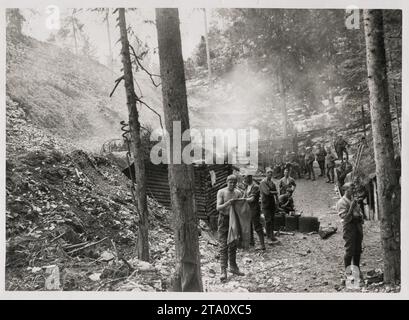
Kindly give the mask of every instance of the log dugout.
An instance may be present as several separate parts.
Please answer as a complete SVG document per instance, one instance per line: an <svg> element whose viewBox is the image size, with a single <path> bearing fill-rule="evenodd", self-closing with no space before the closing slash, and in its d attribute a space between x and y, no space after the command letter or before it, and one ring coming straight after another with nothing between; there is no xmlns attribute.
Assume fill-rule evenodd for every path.
<svg viewBox="0 0 409 320"><path fill-rule="evenodd" d="M233 171L232 166L227 164L216 164L212 165L194 165L194 191L195 205L198 218L204 220L209 220L210 216L217 216L216 203L217 191L226 186L226 179ZM171 210L170 192L168 176L168 170L167 165L161 164L157 165L147 162L145 166L146 167L147 187L148 194L166 208ZM211 176L210 171L214 171L216 178L215 182L212 186ZM125 168L122 172L130 179L129 169ZM134 167L131 163L131 171L134 175Z"/></svg>

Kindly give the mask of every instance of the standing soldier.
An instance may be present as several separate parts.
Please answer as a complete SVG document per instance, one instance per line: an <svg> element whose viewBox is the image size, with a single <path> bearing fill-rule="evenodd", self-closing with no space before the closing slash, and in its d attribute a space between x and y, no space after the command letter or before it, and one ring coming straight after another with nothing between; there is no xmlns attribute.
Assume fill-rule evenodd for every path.
<svg viewBox="0 0 409 320"><path fill-rule="evenodd" d="M278 239L274 235L274 216L278 206L278 194L277 189L272 179L273 171L269 168L266 173L268 175L263 179L260 184L261 202L261 209L264 215L266 223L266 229L267 237L271 240L271 244L274 244L278 242Z"/></svg>
<svg viewBox="0 0 409 320"><path fill-rule="evenodd" d="M362 226L363 222L363 216L358 202L354 197L354 187L353 183L346 183L343 185L344 195L337 203L336 208L342 220L343 230L343 238L345 242L345 248L344 263L345 269L352 264L352 263L359 268L360 264L360 259L362 250L363 230Z"/></svg>
<svg viewBox="0 0 409 320"><path fill-rule="evenodd" d="M326 172L328 181L327 179L326 183L334 183L334 176L335 160L335 156L333 155L330 147L328 147L327 150L326 162L327 172Z"/></svg>
<svg viewBox="0 0 409 320"><path fill-rule="evenodd" d="M345 179L346 177L353 169L352 165L350 164L348 160L344 159L345 161L342 162L340 166L336 169L337 175L337 181L339 189L340 189L341 195L343 195L343 189L342 187L345 183Z"/></svg>
<svg viewBox="0 0 409 320"><path fill-rule="evenodd" d="M230 207L234 201L242 196L242 193L236 188L237 184L237 178L234 174L227 177L227 187L219 190L217 194L217 210L219 211L218 224L218 233L220 249L221 273L220 280L223 282L227 280L227 267L229 261L230 267L230 272L240 276L245 275L239 269L236 262L237 243L233 242L228 245L227 243L229 227L229 213Z"/></svg>
<svg viewBox="0 0 409 320"><path fill-rule="evenodd" d="M298 160L300 168L300 172L304 177L306 173L305 158L305 149L304 147L299 149L298 158Z"/></svg>
<svg viewBox="0 0 409 320"><path fill-rule="evenodd" d="M325 175L325 160L327 153L323 147L322 147L320 143L319 145L318 143L317 148L316 158L319 165L320 171L320 175L321 177Z"/></svg>
<svg viewBox="0 0 409 320"><path fill-rule="evenodd" d="M337 154L338 160L344 161L343 160L343 155L345 152L346 156L346 160L348 160L349 159L348 154L346 147L348 146L348 144L343 138L341 134L338 134L338 135L335 141L334 142L334 147Z"/></svg>
<svg viewBox="0 0 409 320"><path fill-rule="evenodd" d="M313 168L313 164L315 159L314 153L313 155L311 147L307 147L306 149L305 160L305 164L308 175L308 178L306 179L311 179L313 180L311 181L315 181L315 173ZM312 175L312 178L311 177Z"/></svg>
<svg viewBox="0 0 409 320"><path fill-rule="evenodd" d="M282 154L277 150L275 153L273 160L273 165L275 177L281 178L282 174L283 160Z"/></svg>
<svg viewBox="0 0 409 320"><path fill-rule="evenodd" d="M259 202L260 196L260 191L259 187L253 180L252 175L248 174L245 177L245 181L246 187L244 193L244 197L249 204L251 212L251 216L252 224L259 238L260 243L260 247L255 250L266 250L265 246L264 237L263 227L261 223L260 216L261 212L260 211L260 206ZM253 235L253 231L251 231L251 235Z"/></svg>
<svg viewBox="0 0 409 320"><path fill-rule="evenodd" d="M291 166L290 174L294 179L297 175L298 178L300 178L300 166L298 161L298 157L296 153L295 152L291 152L290 156L290 160Z"/></svg>

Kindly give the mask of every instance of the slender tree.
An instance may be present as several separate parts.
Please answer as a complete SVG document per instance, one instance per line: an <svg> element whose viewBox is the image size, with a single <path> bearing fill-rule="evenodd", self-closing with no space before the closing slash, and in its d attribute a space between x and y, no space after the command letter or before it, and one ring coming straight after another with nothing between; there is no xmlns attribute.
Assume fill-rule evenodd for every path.
<svg viewBox="0 0 409 320"><path fill-rule="evenodd" d="M378 201L381 220L381 234L384 256L384 279L385 283L394 283L400 279L400 210L399 205L400 193L400 189L394 166L394 155L393 140L391 124L391 116L389 108L388 83L387 78L384 39L384 31L382 10L364 10L365 35L366 43L366 54L368 73L368 80L369 96L371 111L371 118L378 190Z"/></svg>
<svg viewBox="0 0 409 320"><path fill-rule="evenodd" d="M210 52L208 36L207 15L206 8L203 8L204 18L205 35L206 49L206 56L208 72L208 79L210 88L212 88L212 76L211 67Z"/></svg>
<svg viewBox="0 0 409 320"><path fill-rule="evenodd" d="M76 32L76 18L74 16L75 12L75 8L72 12L71 17L72 33L74 42L75 54L78 54L78 48Z"/></svg>
<svg viewBox="0 0 409 320"><path fill-rule="evenodd" d="M121 52L124 75L123 75L126 93L127 104L129 115L129 125L132 142L133 150L135 172L137 207L139 217L137 249L138 258L145 261L149 260L148 224L148 214L146 188L146 179L143 148L141 141L141 126L139 121L139 117L137 109L137 99L135 94L131 61L125 16L125 9L118 9L118 22L120 30Z"/></svg>
<svg viewBox="0 0 409 320"><path fill-rule="evenodd" d="M174 163L175 158L180 158L180 152L189 141L181 141L181 136L174 136L174 127L180 122L182 132L189 128L189 124L184 67L182 56L178 9L156 9L156 21L158 37L160 68L162 82L163 105L166 129L169 133L170 149L169 180L170 186L172 207L174 216L174 223L176 254L176 272L173 285L174 291L203 291L202 286L198 238L197 219L194 204L193 166L182 163ZM179 143L182 149L176 148Z"/></svg>
<svg viewBox="0 0 409 320"><path fill-rule="evenodd" d="M105 20L107 29L107 39L109 47L109 60L110 68L112 73L114 72L113 59L112 44L110 30L109 19L109 15L110 11L108 7L106 10Z"/></svg>

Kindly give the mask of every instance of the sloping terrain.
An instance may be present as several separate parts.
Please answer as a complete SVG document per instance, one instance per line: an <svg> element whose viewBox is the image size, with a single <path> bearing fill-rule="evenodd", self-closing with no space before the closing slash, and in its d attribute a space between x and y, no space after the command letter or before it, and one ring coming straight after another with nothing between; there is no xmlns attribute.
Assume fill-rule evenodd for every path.
<svg viewBox="0 0 409 320"><path fill-rule="evenodd" d="M114 87L114 79L119 77L102 64L88 58L76 55L55 45L39 41L29 37L23 37L20 41L7 41L7 67L6 92L9 99L19 104L33 125L50 133L70 141L77 145L90 150L99 150L103 142L109 139L120 138L121 132L119 122L128 119L123 83L119 85L111 99L109 95ZM153 86L148 77L140 73L136 73L135 78L148 104L157 109L161 108L160 89ZM157 116L145 108L140 108L141 122L154 125L159 122Z"/></svg>
<svg viewBox="0 0 409 320"><path fill-rule="evenodd" d="M23 141L28 141L24 149L8 148L6 170L6 290L50 290L48 269L54 270L54 290L109 290L109 285L124 279L139 268L146 268L146 264L136 259L134 249L136 245L137 216L129 189L129 181L117 166L107 158L79 150L69 152L57 146L61 142L24 125L19 131L19 135L12 138L13 145L21 145ZM157 257L154 249L159 243L162 249L171 232L169 219L171 213L149 198L148 204L150 215L150 235L152 260L153 264ZM161 276L156 273L151 273L140 279L140 284L146 284L145 290L155 291L154 285ZM164 288L156 288L161 292L166 286L164 278ZM29 135L33 140L26 140ZM35 146L29 146L35 141Z"/></svg>

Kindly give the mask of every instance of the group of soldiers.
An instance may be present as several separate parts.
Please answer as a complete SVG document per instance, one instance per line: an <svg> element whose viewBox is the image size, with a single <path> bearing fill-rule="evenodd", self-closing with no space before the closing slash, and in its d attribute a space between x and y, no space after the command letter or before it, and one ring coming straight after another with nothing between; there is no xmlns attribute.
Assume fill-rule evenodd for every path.
<svg viewBox="0 0 409 320"><path fill-rule="evenodd" d="M338 135L333 143L335 155L329 145L325 149L321 144L317 144L314 152L311 146L300 148L297 153L293 151L294 152L285 151L283 147L282 147L274 153L272 168L273 168L274 178L280 178L284 176L284 170L287 169L290 171L290 175L294 178L304 178L314 181L316 178L313 166L315 160L318 163L320 170L319 176L327 175L327 183L334 183L335 160L348 163L348 153L347 149L348 143L343 139L342 135Z"/></svg>
<svg viewBox="0 0 409 320"><path fill-rule="evenodd" d="M316 180L313 168L313 162L317 161L320 168L320 176L327 174L328 182L334 182L335 159L340 159L341 163L339 175L345 179L348 173L348 154L346 149L347 145L342 136L338 136L334 144L337 157L332 154L331 148L324 149L321 145L317 145L315 155L310 147L300 151L298 155L294 152L287 152L282 156L283 150L276 152L273 162L273 166L266 169L266 177L262 179L259 185L254 181L252 174L245 174L243 191L238 188L238 177L232 174L227 177L227 186L217 192L217 208L219 212L218 223L218 233L220 249L221 275L219 279L223 282L227 280L227 269L230 264L230 273L241 276L245 274L239 270L236 260L237 242L228 242L230 209L236 200L246 201L250 207L251 223L258 236L260 245L256 250L266 250L265 241L265 236L261 219L261 212L265 218L266 236L270 244L275 245L279 242L274 231L274 217L277 212L283 212L287 214L293 214L295 210L293 196L296 186L294 176L308 175L307 179ZM348 220L350 216L350 203L351 187L347 185L341 190L346 190L343 202L339 204L340 216ZM355 249L349 252L345 262L349 263L349 258L352 254L354 260L359 263L358 246L359 239L355 235L359 232L359 228L354 226L352 239L346 240L353 244ZM272 177L279 178L277 187ZM250 245L254 245L254 237L252 237Z"/></svg>
<svg viewBox="0 0 409 320"><path fill-rule="evenodd" d="M284 176L279 180L278 189L273 179L273 169L269 168L266 171L266 176L258 185L253 179L253 174L246 174L244 177L244 190L237 189L238 179L236 175L231 175L227 177L227 186L217 192L217 210L219 211L218 226L218 233L220 248L221 274L220 280L223 282L227 279L227 268L230 264L230 272L236 275L245 275L239 270L236 261L237 242L232 242L228 243L229 225L229 213L230 207L235 201L244 199L249 204L251 219L251 224L258 236L259 240L259 245L255 250L266 250L263 226L261 219L262 212L265 220L266 236L270 245L275 245L279 242L274 231L274 217L276 213L281 211L291 214L294 210L294 203L292 195L295 190L296 186L295 180L290 176L290 169L284 169ZM255 246L252 230L251 236L250 245Z"/></svg>

